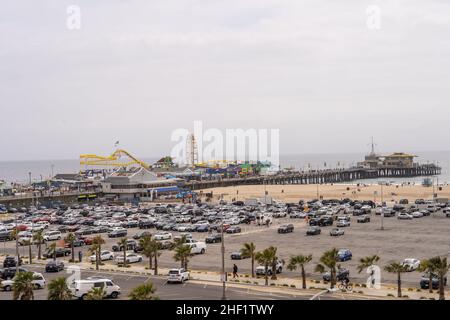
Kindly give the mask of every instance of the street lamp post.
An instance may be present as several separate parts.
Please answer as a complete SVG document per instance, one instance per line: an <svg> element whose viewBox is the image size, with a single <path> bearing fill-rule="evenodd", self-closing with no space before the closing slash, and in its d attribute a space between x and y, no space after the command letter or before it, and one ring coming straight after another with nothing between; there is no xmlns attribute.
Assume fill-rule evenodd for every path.
<svg viewBox="0 0 450 320"><path fill-rule="evenodd" d="M226 300L226 282L225 263L225 253L224 234L224 226L223 219L222 217L221 228L221 248L222 268L222 282L223 286L222 295L222 300Z"/></svg>
<svg viewBox="0 0 450 320"><path fill-rule="evenodd" d="M381 183L381 206L382 204L381 210L382 210L380 215L381 217L381 230L384 230L384 213L383 200L384 202L383 195L383 183Z"/></svg>
<svg viewBox="0 0 450 320"><path fill-rule="evenodd" d="M29 183L31 187L32 182L31 177L32 173L31 172L27 173L29 174Z"/></svg>

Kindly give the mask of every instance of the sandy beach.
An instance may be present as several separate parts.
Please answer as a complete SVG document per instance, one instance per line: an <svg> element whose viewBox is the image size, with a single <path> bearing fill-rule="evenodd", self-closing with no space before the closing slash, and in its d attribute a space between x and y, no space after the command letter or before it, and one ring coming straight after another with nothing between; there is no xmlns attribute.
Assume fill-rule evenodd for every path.
<svg viewBox="0 0 450 320"><path fill-rule="evenodd" d="M419 185L391 185L382 187L379 185L365 185L323 184L321 185L248 185L244 186L216 188L203 190L203 193L213 192L214 202L221 198L227 201L234 199L239 200L251 199L264 197L264 191L267 190L267 196L279 201L290 202L297 202L301 199L306 200L317 199L318 195L326 199L340 199L349 198L357 200L373 200L376 202L381 202L381 195L383 195L383 201L390 202L398 201L401 199L406 199L414 201L416 199L432 199L433 193L433 187L426 187ZM444 185L434 188L435 192L439 198L450 198L450 186Z"/></svg>

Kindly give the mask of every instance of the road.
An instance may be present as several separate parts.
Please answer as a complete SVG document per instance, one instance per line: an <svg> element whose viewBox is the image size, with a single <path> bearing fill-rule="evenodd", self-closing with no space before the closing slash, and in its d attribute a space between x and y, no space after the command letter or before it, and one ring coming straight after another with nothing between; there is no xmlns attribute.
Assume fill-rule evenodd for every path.
<svg viewBox="0 0 450 320"><path fill-rule="evenodd" d="M94 276L99 277L104 277L112 280L121 287L121 296L118 298L124 300L128 299L128 295L132 289L147 281L151 281L157 288L156 295L162 300L219 300L222 296L222 286L215 283L209 283L197 281L189 281L184 284L167 284L164 278L158 277L127 274L112 272L100 272L83 270L81 273L81 279ZM287 300L308 299L312 296L311 294L303 295L295 295L287 293L285 294L261 291L253 289L229 287L226 291L227 298L233 300ZM44 273L44 266L27 266L28 270L42 273L48 283L53 279L60 277L68 277L69 275L65 270L58 273ZM48 292L46 288L39 290L34 290L35 300L46 300ZM12 292L0 292L0 300L8 300L12 299Z"/></svg>

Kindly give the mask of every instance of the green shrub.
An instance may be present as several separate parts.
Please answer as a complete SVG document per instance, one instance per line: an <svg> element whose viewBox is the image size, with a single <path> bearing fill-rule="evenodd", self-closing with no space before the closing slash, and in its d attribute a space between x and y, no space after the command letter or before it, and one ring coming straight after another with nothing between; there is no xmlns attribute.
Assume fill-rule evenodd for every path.
<svg viewBox="0 0 450 320"><path fill-rule="evenodd" d="M367 285L363 283L362 285L361 283L361 287L366 288L367 286Z"/></svg>
<svg viewBox="0 0 450 320"><path fill-rule="evenodd" d="M388 293L387 296L390 297L394 297L394 295L390 293Z"/></svg>
<svg viewBox="0 0 450 320"><path fill-rule="evenodd" d="M277 284L274 283L270 283L270 286L275 286Z"/></svg>
<svg viewBox="0 0 450 320"><path fill-rule="evenodd" d="M291 284L290 286L291 288L295 288L297 287L293 284Z"/></svg>
<svg viewBox="0 0 450 320"><path fill-rule="evenodd" d="M290 285L286 284L281 285L284 287L288 287Z"/></svg>
<svg viewBox="0 0 450 320"><path fill-rule="evenodd" d="M410 292L415 290L412 288L408 288L408 292L409 290Z"/></svg>

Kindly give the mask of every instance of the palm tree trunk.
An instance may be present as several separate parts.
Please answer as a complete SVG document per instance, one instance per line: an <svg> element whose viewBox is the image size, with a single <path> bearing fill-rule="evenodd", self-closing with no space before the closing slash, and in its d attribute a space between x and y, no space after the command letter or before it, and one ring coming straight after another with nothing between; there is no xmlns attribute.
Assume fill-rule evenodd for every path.
<svg viewBox="0 0 450 320"><path fill-rule="evenodd" d="M154 255L155 262L154 265L154 275L158 275L158 252L156 251Z"/></svg>
<svg viewBox="0 0 450 320"><path fill-rule="evenodd" d="M266 264L265 269L265 285L268 286L268 267Z"/></svg>
<svg viewBox="0 0 450 320"><path fill-rule="evenodd" d="M439 286L439 300L445 300L444 283L444 275L442 274L440 275Z"/></svg>
<svg viewBox="0 0 450 320"><path fill-rule="evenodd" d="M402 297L401 282L401 274L402 273L398 272L398 277L397 281L398 287L398 297L400 298Z"/></svg>
<svg viewBox="0 0 450 320"><path fill-rule="evenodd" d="M29 263L31 266L32 262L32 254L31 245L31 241L29 244Z"/></svg>
<svg viewBox="0 0 450 320"><path fill-rule="evenodd" d="M302 282L302 288L305 289L306 289L306 277L305 270L303 265L301 265Z"/></svg>
<svg viewBox="0 0 450 320"><path fill-rule="evenodd" d="M123 266L125 269L126 265L126 249L127 249L125 245L123 251L124 253Z"/></svg>
<svg viewBox="0 0 450 320"><path fill-rule="evenodd" d="M254 266L255 258L254 254L252 254L251 261L252 277L253 278L255 278L255 270Z"/></svg>
<svg viewBox="0 0 450 320"><path fill-rule="evenodd" d="M97 248L95 255L96 255L96 270L99 270L99 257L100 259L99 253Z"/></svg>
<svg viewBox="0 0 450 320"><path fill-rule="evenodd" d="M336 283L336 270L333 268L331 268L330 273L330 288L333 289L335 287Z"/></svg>
<svg viewBox="0 0 450 320"><path fill-rule="evenodd" d="M41 242L39 239L38 246L38 259L41 260Z"/></svg>
<svg viewBox="0 0 450 320"><path fill-rule="evenodd" d="M71 249L72 263L76 262L75 261L74 252L74 242L72 241L71 245Z"/></svg>
<svg viewBox="0 0 450 320"><path fill-rule="evenodd" d="M429 281L429 293L433 293L432 280L432 272L430 272Z"/></svg>

